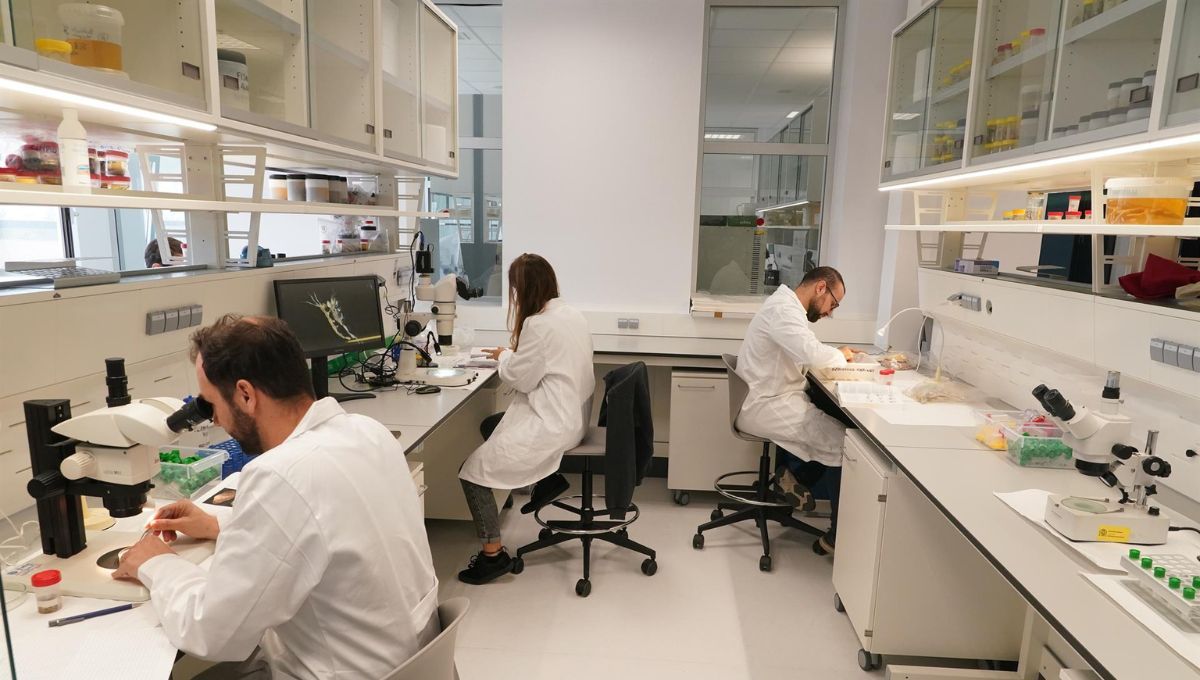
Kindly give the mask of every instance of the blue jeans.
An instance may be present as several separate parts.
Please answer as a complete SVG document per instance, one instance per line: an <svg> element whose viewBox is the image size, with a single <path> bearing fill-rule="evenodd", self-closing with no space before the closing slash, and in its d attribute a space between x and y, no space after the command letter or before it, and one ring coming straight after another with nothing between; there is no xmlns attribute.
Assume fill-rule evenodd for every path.
<svg viewBox="0 0 1200 680"><path fill-rule="evenodd" d="M785 467L791 472L798 482L810 490L815 498L829 500L831 505L831 526L825 538L831 543L835 543L840 492L841 467L831 467L815 461L804 461L785 449L777 447L777 467Z"/></svg>

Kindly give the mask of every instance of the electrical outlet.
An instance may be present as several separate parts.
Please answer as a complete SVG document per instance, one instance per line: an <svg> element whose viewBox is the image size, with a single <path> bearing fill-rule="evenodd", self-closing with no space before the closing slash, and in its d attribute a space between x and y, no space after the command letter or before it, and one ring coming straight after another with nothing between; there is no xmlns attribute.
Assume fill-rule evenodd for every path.
<svg viewBox="0 0 1200 680"><path fill-rule="evenodd" d="M639 329L640 325L640 320L636 318L632 318L630 319L626 319L627 323L627 328L633 330Z"/></svg>
<svg viewBox="0 0 1200 680"><path fill-rule="evenodd" d="M201 305L192 305L192 315L191 317L193 326L197 326L201 325L203 317L203 309Z"/></svg>
<svg viewBox="0 0 1200 680"><path fill-rule="evenodd" d="M179 329L179 310L177 309L171 309L164 312L165 321L164 330L168 332L174 331Z"/></svg>
<svg viewBox="0 0 1200 680"><path fill-rule="evenodd" d="M617 318L617 329L628 329L628 319L622 318Z"/></svg>
<svg viewBox="0 0 1200 680"><path fill-rule="evenodd" d="M145 331L147 335L155 335L163 333L165 329L165 313L160 311L155 312L148 312L146 316L146 327Z"/></svg>

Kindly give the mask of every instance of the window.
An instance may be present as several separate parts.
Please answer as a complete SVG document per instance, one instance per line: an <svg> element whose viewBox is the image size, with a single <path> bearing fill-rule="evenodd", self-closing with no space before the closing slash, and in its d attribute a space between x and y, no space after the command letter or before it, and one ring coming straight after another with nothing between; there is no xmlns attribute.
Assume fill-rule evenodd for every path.
<svg viewBox="0 0 1200 680"><path fill-rule="evenodd" d="M63 233L61 227L60 209L49 207L0 205L0 262L19 260L62 258L64 252Z"/></svg>
<svg viewBox="0 0 1200 680"><path fill-rule="evenodd" d="M442 273L455 273L466 279L470 287L481 289L492 304L499 304L502 291L501 176L501 11L499 3L469 5L439 2L439 7L459 26L459 147L460 176L455 180L430 177L430 208L436 212L449 209L450 216L435 221L425 220L422 228L426 241L435 245L435 267Z"/></svg>
<svg viewBox="0 0 1200 680"><path fill-rule="evenodd" d="M795 2L793 6L741 6L730 0L709 10L701 188L698 204L698 244L695 289L701 293L729 295L766 295L779 285L796 286L805 273L819 265L822 240L824 192L829 158L829 140L839 2Z"/></svg>

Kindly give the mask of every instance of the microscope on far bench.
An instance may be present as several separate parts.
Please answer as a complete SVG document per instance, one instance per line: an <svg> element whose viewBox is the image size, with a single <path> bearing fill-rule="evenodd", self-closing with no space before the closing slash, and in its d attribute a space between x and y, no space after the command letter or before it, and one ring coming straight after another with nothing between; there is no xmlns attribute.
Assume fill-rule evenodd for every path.
<svg viewBox="0 0 1200 680"><path fill-rule="evenodd" d="M1032 392L1051 418L1063 431L1063 442L1072 448L1076 469L1084 475L1099 478L1106 486L1118 489L1121 494L1120 500L1053 495L1048 500L1045 519L1050 526L1073 541L1093 541L1156 545L1166 543L1171 519L1157 507L1148 505L1149 497L1156 493L1156 480L1171 475L1170 463L1155 455L1158 431L1150 431L1143 451L1125 443L1131 435L1132 419L1119 413L1120 399L1119 372L1110 372L1103 393L1103 411L1094 411L1082 406L1075 407L1057 390L1039 384ZM1115 466L1128 465L1133 471L1131 494L1113 472Z"/></svg>
<svg viewBox="0 0 1200 680"><path fill-rule="evenodd" d="M108 391L105 407L73 418L69 399L42 399L23 402L33 475L26 489L36 501L43 554L5 571L5 583L28 587L31 574L52 568L62 572L62 594L138 602L150 599L147 589L139 583L111 579L123 550L140 540L142 533L126 531L85 532L82 496L99 497L113 518L135 517L142 513L154 477L160 472L159 449L176 441L179 433L212 418L211 405L198 398L187 404L175 398L131 399L123 359L105 359ZM182 537L171 546L179 555L197 563L213 553L213 541L196 541Z"/></svg>

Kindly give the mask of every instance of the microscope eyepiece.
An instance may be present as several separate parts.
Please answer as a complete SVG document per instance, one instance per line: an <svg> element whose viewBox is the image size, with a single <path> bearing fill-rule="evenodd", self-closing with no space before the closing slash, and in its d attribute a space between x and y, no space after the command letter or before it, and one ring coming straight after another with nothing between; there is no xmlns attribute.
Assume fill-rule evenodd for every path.
<svg viewBox="0 0 1200 680"><path fill-rule="evenodd" d="M1045 393L1045 398L1043 403L1049 414L1063 421L1069 421L1075 418L1076 413L1071 403L1057 390L1052 389Z"/></svg>
<svg viewBox="0 0 1200 680"><path fill-rule="evenodd" d="M123 406L131 403L131 398L128 392L128 381L123 358L106 358L105 362L106 368L106 382L108 389L106 404L109 407Z"/></svg>
<svg viewBox="0 0 1200 680"><path fill-rule="evenodd" d="M168 417L166 423L170 430L177 433L192 429L200 424L213 418L213 408L211 404L201 397L196 397Z"/></svg>

